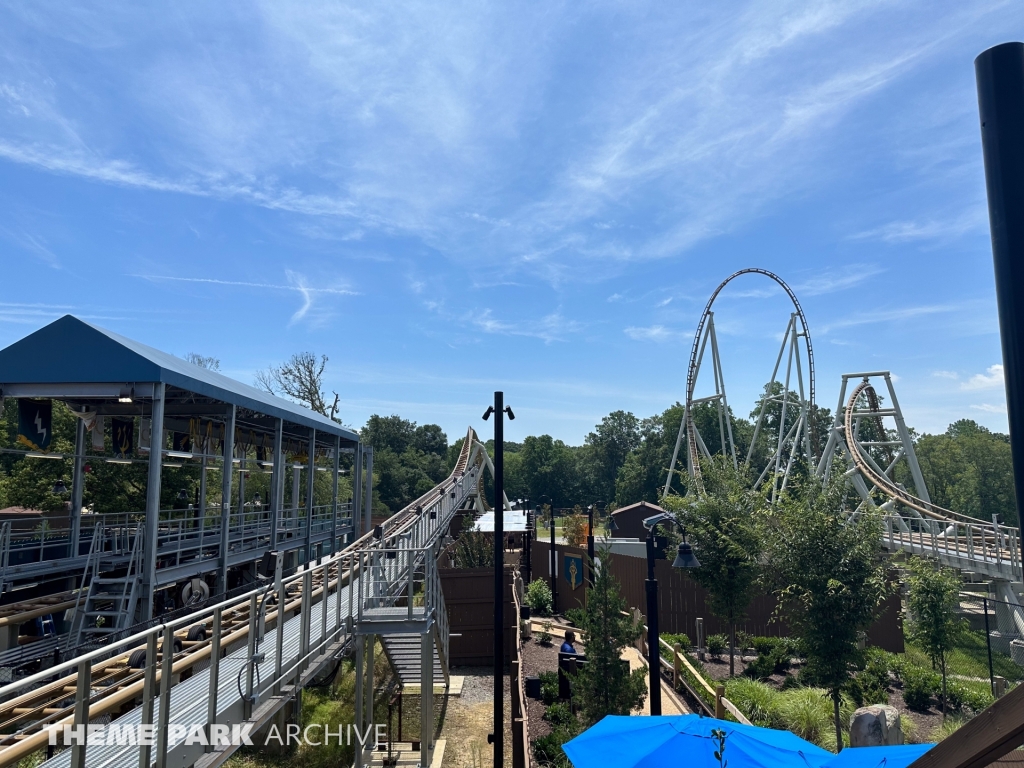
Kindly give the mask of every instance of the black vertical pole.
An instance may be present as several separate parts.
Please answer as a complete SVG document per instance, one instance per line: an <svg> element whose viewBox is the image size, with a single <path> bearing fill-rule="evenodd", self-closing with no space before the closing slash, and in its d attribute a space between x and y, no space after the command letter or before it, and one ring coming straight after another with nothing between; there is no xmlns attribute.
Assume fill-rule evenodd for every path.
<svg viewBox="0 0 1024 768"><path fill-rule="evenodd" d="M594 505L590 505L588 512L588 528L587 545L588 557L590 561L589 568L590 579L592 584L594 575L593 570L593 564L595 557L595 541L593 533L594 521Z"/></svg>
<svg viewBox="0 0 1024 768"><path fill-rule="evenodd" d="M554 509L551 505L550 510L550 576L552 596L552 611L557 614L557 588L556 565L556 554Z"/></svg>
<svg viewBox="0 0 1024 768"><path fill-rule="evenodd" d="M655 578L655 564L654 531L650 530L646 538L646 547L648 576L645 583L647 603L648 644L648 655L650 690L650 715L659 717L662 713L661 701L660 646L658 619L658 593L657 582Z"/></svg>
<svg viewBox="0 0 1024 768"><path fill-rule="evenodd" d="M494 478L495 497L494 502L494 549L495 563L494 586L494 722L493 729L494 758L493 765L497 768L504 766L503 753L503 734L504 687L503 680L504 664L503 609L504 587L504 547L503 514L504 491L503 486L503 425L504 413L503 392L495 391L494 396L495 435Z"/></svg>
<svg viewBox="0 0 1024 768"><path fill-rule="evenodd" d="M985 628L989 670L990 674L990 685L993 695L995 695L994 678L994 674L991 647L991 639L989 626L988 599L984 596L983 601Z"/></svg>
<svg viewBox="0 0 1024 768"><path fill-rule="evenodd" d="M1018 527L1022 524L1020 510L1024 500L1024 42L1009 42L986 50L976 58L975 63L983 150L1006 392L1018 514Z"/></svg>
<svg viewBox="0 0 1024 768"><path fill-rule="evenodd" d="M529 584L532 579L532 512L529 500L527 500L526 507L526 523L524 536L526 583Z"/></svg>

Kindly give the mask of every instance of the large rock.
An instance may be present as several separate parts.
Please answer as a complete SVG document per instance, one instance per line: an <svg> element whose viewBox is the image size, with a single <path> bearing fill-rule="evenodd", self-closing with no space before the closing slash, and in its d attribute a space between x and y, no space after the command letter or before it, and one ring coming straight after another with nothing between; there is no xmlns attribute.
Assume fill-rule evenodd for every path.
<svg viewBox="0 0 1024 768"><path fill-rule="evenodd" d="M851 717L850 728L850 743L851 747L899 745L904 743L901 721L898 710L888 705L873 705L857 709Z"/></svg>

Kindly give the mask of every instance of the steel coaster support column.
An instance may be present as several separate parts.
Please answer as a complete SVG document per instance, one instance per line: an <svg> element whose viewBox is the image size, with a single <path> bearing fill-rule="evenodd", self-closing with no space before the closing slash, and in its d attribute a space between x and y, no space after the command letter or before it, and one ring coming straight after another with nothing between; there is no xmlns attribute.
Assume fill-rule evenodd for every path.
<svg viewBox="0 0 1024 768"><path fill-rule="evenodd" d="M171 690L173 682L173 649L174 633L170 626L166 626L163 632L162 647L160 692L160 709L157 727L156 762L157 768L167 768L168 760L170 709Z"/></svg>
<svg viewBox="0 0 1024 768"><path fill-rule="evenodd" d="M913 442L905 421L892 384L890 375L887 371L884 376L888 392L891 399L891 405L899 436L902 442L906 457L917 492L917 496L930 504L931 500L924 478L913 447Z"/></svg>
<svg viewBox="0 0 1024 768"><path fill-rule="evenodd" d="M338 492L340 465L340 460L341 440L340 435L335 437L334 453L332 471L332 529L330 553L332 556L336 554L338 545ZM339 570L339 590L340 588L340 568Z"/></svg>
<svg viewBox="0 0 1024 768"><path fill-rule="evenodd" d="M677 437L674 449L672 459L669 466L668 475L663 492L663 497L668 495L671 485L672 477L675 471L676 463L678 459L679 451L682 441L687 421L688 407L684 406L684 410Z"/></svg>
<svg viewBox="0 0 1024 768"><path fill-rule="evenodd" d="M218 607L214 611L211 638L210 666L207 709L208 735L209 742L204 751L212 752L216 746L213 742L212 726L217 722L218 709L219 663L221 658L222 608ZM151 637L155 647L155 633ZM148 763L144 766L140 765L140 768L148 768ZM149 666L155 668L155 664Z"/></svg>
<svg viewBox="0 0 1024 768"><path fill-rule="evenodd" d="M75 726L80 726L83 730L88 728L89 717L91 688L91 662L78 664L77 683L73 722ZM86 768L86 739L80 738L72 747L70 764L72 768Z"/></svg>
<svg viewBox="0 0 1024 768"><path fill-rule="evenodd" d="M314 508L314 494L316 439L316 429L311 429L308 448L308 460L305 509L306 515L305 556L307 562L313 560L312 547L312 531Z"/></svg>
<svg viewBox="0 0 1024 768"><path fill-rule="evenodd" d="M768 397L766 396L759 411L745 462L745 466L749 466L756 443L764 418L769 401ZM770 378L769 379L769 384L775 381L784 354L789 341L790 326L788 324L780 350ZM793 321L791 314L790 324L791 326Z"/></svg>
<svg viewBox="0 0 1024 768"><path fill-rule="evenodd" d="M153 618L153 606L156 581L156 571L162 471L164 406L165 402L165 383L159 382L154 384L152 406L152 431L147 484L146 525L146 537L144 543L143 614L144 619Z"/></svg>
<svg viewBox="0 0 1024 768"><path fill-rule="evenodd" d="M364 455L366 464L365 471L365 482L363 504L364 502L364 522L363 529L365 533L372 529L372 493L373 471L373 446L366 446L364 449Z"/></svg>
<svg viewBox="0 0 1024 768"><path fill-rule="evenodd" d="M374 722L374 674L375 652L375 635L371 635L366 636L367 648L365 655L365 671L364 694L365 698L364 713L364 729L371 729Z"/></svg>
<svg viewBox="0 0 1024 768"><path fill-rule="evenodd" d="M362 444L357 442L353 455L353 465L351 475L352 492L350 509L353 541L359 538L363 532L361 524L362 474L363 459Z"/></svg>
<svg viewBox="0 0 1024 768"><path fill-rule="evenodd" d="M284 484L284 472L282 446L283 448L283 419L277 418L275 426L275 432L273 448L270 501L271 531L271 549L277 549L278 543L278 525L283 498Z"/></svg>
<svg viewBox="0 0 1024 768"><path fill-rule="evenodd" d="M154 717L154 702L156 691L157 632L153 631L149 635L147 639L146 663L140 720L140 724L144 726L152 726ZM147 743L139 746L139 768L150 768L152 747L147 739ZM215 664L211 662L211 675L216 675Z"/></svg>
<svg viewBox="0 0 1024 768"><path fill-rule="evenodd" d="M979 55L975 61L985 171L1006 391L1017 504L1018 511L1024 508L1024 410L1019 401L1024 388L1024 243L1024 134L1024 42L1009 42L990 48Z"/></svg>
<svg viewBox="0 0 1024 768"><path fill-rule="evenodd" d="M70 524L71 532L69 557L78 556L80 544L82 499L84 490L84 476L83 472L84 454L86 445L85 436L85 422L79 417L76 422L75 454L73 466L72 489L70 516Z"/></svg>
<svg viewBox="0 0 1024 768"><path fill-rule="evenodd" d="M421 696L420 719L421 723L420 744L420 765L424 768L429 768L432 762L434 713L433 702L433 664L434 656L432 627L428 627L427 631L421 636Z"/></svg>
<svg viewBox="0 0 1024 768"><path fill-rule="evenodd" d="M364 680L363 672L366 640L366 635L357 635L355 642L355 718L355 727L362 730L364 718L364 698L363 694ZM358 742L354 744L355 750L355 768L363 768L363 751Z"/></svg>
<svg viewBox="0 0 1024 768"><path fill-rule="evenodd" d="M232 404L229 409L225 424L224 438L222 442L223 458L221 508L221 530L219 560L218 593L226 593L228 581L228 559L230 543L230 527L233 472L234 444L236 421L236 407Z"/></svg>
<svg viewBox="0 0 1024 768"><path fill-rule="evenodd" d="M720 422L723 412L730 447L733 459L734 469L738 469L738 461L732 429L732 418L729 412L724 381L724 374L722 370L716 332L712 323L710 327L713 359L716 370L716 377L719 381L721 398L719 402ZM723 453L726 453L725 442L725 435L723 435Z"/></svg>

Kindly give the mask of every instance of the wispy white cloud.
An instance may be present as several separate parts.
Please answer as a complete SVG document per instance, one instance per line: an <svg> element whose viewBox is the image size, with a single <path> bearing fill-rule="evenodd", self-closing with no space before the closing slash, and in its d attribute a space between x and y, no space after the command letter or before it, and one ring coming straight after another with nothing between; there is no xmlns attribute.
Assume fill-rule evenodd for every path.
<svg viewBox="0 0 1024 768"><path fill-rule="evenodd" d="M997 404L989 404L974 404L970 405L970 408L988 413L1005 415L1007 413L1007 409L1005 405Z"/></svg>
<svg viewBox="0 0 1024 768"><path fill-rule="evenodd" d="M676 341L685 337L685 334L681 331L669 328L663 325L657 324L645 327L631 326L624 329L624 333L631 339L639 341L650 341L657 342Z"/></svg>
<svg viewBox="0 0 1024 768"><path fill-rule="evenodd" d="M827 294L855 287L884 272L885 269L877 265L854 264L834 269L826 269L812 277L797 283L792 287L798 296L814 296Z"/></svg>
<svg viewBox="0 0 1024 768"><path fill-rule="evenodd" d="M473 325L486 333L537 338L547 343L558 341L565 341L567 336L580 332L585 328L583 323L566 318L558 311L535 320L527 320L514 322L502 321L495 319L490 309L471 314L465 318Z"/></svg>
<svg viewBox="0 0 1024 768"><path fill-rule="evenodd" d="M959 304L939 304L935 305L921 305L895 309L861 312L826 324L821 331L826 334L836 329L889 322L896 322L934 315L951 313L961 308Z"/></svg>
<svg viewBox="0 0 1024 768"><path fill-rule="evenodd" d="M945 379L957 380L959 377L958 373L953 371L943 370L932 371L932 376Z"/></svg>
<svg viewBox="0 0 1024 768"><path fill-rule="evenodd" d="M1002 364L995 364L987 368L986 373L979 373L972 376L960 386L961 390L979 390L1001 388L1004 386L1004 372Z"/></svg>
<svg viewBox="0 0 1024 768"><path fill-rule="evenodd" d="M879 240L891 244L897 244L920 241L957 238L969 232L976 231L987 226L987 214L983 207L976 207L964 214L950 218L939 219L905 220L893 221L879 227L854 234L853 239Z"/></svg>
<svg viewBox="0 0 1024 768"><path fill-rule="evenodd" d="M172 282L187 283L293 292L300 295L302 303L290 318L289 325L293 325L308 316L317 296L353 296L359 293L343 285L325 286L311 286L306 276L292 270L285 270L286 283L280 284L246 281L225 280L215 278L138 274L132 276L155 282ZM318 324L325 319L321 317L316 320Z"/></svg>

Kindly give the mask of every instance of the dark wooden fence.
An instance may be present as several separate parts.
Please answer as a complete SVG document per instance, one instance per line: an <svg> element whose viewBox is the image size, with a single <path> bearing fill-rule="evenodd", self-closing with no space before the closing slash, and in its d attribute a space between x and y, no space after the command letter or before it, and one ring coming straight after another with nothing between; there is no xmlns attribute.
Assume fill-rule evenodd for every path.
<svg viewBox="0 0 1024 768"><path fill-rule="evenodd" d="M448 612L451 637L449 646L450 664L454 666L492 665L494 657L494 569L489 567L465 569L439 568L442 589ZM506 663L508 662L513 640L512 629L515 625L511 588L511 567L505 566L504 615Z"/></svg>
<svg viewBox="0 0 1024 768"><path fill-rule="evenodd" d="M663 633L684 633L696 643L696 618L703 618L706 634L727 634L728 626L713 615L707 604L708 593L685 574L685 570L672 568L669 560L656 560L655 575L658 582L659 626ZM646 558L612 554L609 568L620 584L620 590L630 606L646 612L645 580L647 576ZM897 593L887 600L874 624L868 630L868 644L894 652L904 652L904 639L900 613L900 599ZM790 631L785 622L772 619L777 603L771 595L762 594L755 597L748 609L746 620L737 625L737 629L754 636L788 636ZM556 543L557 573L557 607L560 612L584 605L586 591L583 585L573 589L566 578L564 564L566 555L581 556L586 563L586 550ZM532 576L550 581L550 543L535 540L532 553Z"/></svg>

